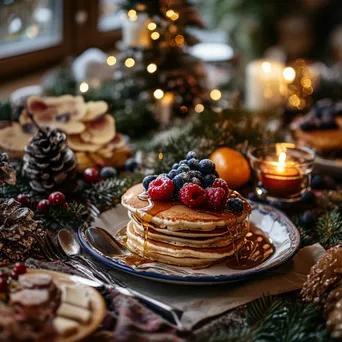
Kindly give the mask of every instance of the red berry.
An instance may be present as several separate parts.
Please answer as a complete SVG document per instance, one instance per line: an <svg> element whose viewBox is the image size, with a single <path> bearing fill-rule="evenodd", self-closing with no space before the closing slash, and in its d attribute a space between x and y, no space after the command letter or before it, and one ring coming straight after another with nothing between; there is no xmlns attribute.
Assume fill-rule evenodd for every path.
<svg viewBox="0 0 342 342"><path fill-rule="evenodd" d="M19 275L13 270L10 274L10 278L14 280L17 280Z"/></svg>
<svg viewBox="0 0 342 342"><path fill-rule="evenodd" d="M100 169L104 167L106 164L106 162L104 160L100 159L99 161L98 159L95 163L96 167L100 168Z"/></svg>
<svg viewBox="0 0 342 342"><path fill-rule="evenodd" d="M57 191L50 194L48 198L49 204L52 206L60 206L64 205L65 201L65 197L63 193Z"/></svg>
<svg viewBox="0 0 342 342"><path fill-rule="evenodd" d="M148 189L148 195L152 200L161 201L168 200L172 198L174 191L174 185L172 180L164 176L159 177L150 183Z"/></svg>
<svg viewBox="0 0 342 342"><path fill-rule="evenodd" d="M179 194L179 198L181 202L187 206L192 208L196 208L200 206L205 201L206 197L206 193L204 189L200 186L196 184L192 183L186 183L181 189Z"/></svg>
<svg viewBox="0 0 342 342"><path fill-rule="evenodd" d="M226 206L227 196L226 191L222 188L211 188L213 187L205 189L207 197L207 206L213 209L218 210L222 209Z"/></svg>
<svg viewBox="0 0 342 342"><path fill-rule="evenodd" d="M88 168L84 170L83 177L84 181L87 183L92 183L96 182L99 178L99 170L98 172L97 168L91 167L93 168Z"/></svg>
<svg viewBox="0 0 342 342"><path fill-rule="evenodd" d="M221 188L225 190L227 197L229 193L229 187L226 181L221 178L216 178L213 183L212 188Z"/></svg>
<svg viewBox="0 0 342 342"><path fill-rule="evenodd" d="M2 271L0 271L0 279L2 279L2 278L7 280L8 278L8 276L6 272Z"/></svg>
<svg viewBox="0 0 342 342"><path fill-rule="evenodd" d="M3 292L3 293L8 291L8 286L7 279L4 278L0 278L0 293Z"/></svg>
<svg viewBox="0 0 342 342"><path fill-rule="evenodd" d="M16 263L13 269L14 272L19 275L27 273L26 272L26 267L24 263Z"/></svg>
<svg viewBox="0 0 342 342"><path fill-rule="evenodd" d="M25 206L28 206L30 204L30 200L29 199L26 195L22 194L18 194L20 195L17 195L15 199L20 203Z"/></svg>
<svg viewBox="0 0 342 342"><path fill-rule="evenodd" d="M50 204L49 200L45 199L44 199L40 201L39 202L37 206L37 209L38 211L44 213L42 212L47 212L49 208Z"/></svg>

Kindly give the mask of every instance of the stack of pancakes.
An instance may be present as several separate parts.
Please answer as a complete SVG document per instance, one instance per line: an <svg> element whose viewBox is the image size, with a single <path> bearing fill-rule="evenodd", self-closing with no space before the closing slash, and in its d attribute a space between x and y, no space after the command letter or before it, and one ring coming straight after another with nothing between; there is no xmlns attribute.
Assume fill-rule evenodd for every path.
<svg viewBox="0 0 342 342"><path fill-rule="evenodd" d="M243 199L244 207L242 211L237 213L229 212L222 213L213 211L192 209L178 202L160 202L152 201L145 196L143 186L139 184L129 189L122 197L122 203L128 210L131 219L127 227L127 247L134 253L145 258L179 266L200 267L206 267L214 263L219 262L232 255L244 245L244 237L248 231L249 225L248 221L251 210L250 205ZM235 193L231 196L240 196Z"/></svg>

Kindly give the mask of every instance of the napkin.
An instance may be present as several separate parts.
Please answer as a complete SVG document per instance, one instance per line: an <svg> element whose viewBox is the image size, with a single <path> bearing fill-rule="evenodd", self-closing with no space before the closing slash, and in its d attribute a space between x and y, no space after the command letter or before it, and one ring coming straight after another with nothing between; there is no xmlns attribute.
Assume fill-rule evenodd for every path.
<svg viewBox="0 0 342 342"><path fill-rule="evenodd" d="M214 317L234 308L252 301L260 297L265 294L278 294L297 290L301 288L311 268L325 251L323 247L319 244L316 244L302 248L291 261L271 271L244 281L226 284L201 286L168 284L145 279L115 270L111 271L122 281L130 287L143 293L172 305L184 311L182 322L185 328L190 329L197 325L203 320ZM113 209L107 212L103 213L97 221L96 225L110 230L110 225L113 225L113 210L115 210L115 224L125 222L127 213L120 205L117 209Z"/></svg>

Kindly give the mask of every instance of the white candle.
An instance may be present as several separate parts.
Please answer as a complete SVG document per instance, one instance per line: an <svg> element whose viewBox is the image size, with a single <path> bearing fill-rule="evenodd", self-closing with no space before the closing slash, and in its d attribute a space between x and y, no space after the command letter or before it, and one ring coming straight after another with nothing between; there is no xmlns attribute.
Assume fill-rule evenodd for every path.
<svg viewBox="0 0 342 342"><path fill-rule="evenodd" d="M282 63L269 60L257 60L248 64L246 71L246 85L245 89L246 107L251 110L265 110L275 108L284 104L284 96L286 93L286 84L282 74L285 67Z"/></svg>
<svg viewBox="0 0 342 342"><path fill-rule="evenodd" d="M143 13L139 13L136 17L131 18L126 15L123 20L122 31L122 42L125 47L145 47L145 48L150 46L150 32L147 27L149 20L147 14Z"/></svg>
<svg viewBox="0 0 342 342"><path fill-rule="evenodd" d="M170 92L166 92L164 96L160 99L159 116L159 121L162 127L164 127L168 125L171 119L173 110L174 98L174 94Z"/></svg>

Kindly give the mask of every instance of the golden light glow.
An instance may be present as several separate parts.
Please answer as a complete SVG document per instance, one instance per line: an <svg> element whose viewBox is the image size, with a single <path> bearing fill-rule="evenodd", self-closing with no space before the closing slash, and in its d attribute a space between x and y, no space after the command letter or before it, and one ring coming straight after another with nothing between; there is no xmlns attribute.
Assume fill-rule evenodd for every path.
<svg viewBox="0 0 342 342"><path fill-rule="evenodd" d="M174 34L175 33L176 33L178 29L176 25L172 24L170 24L169 27L169 32Z"/></svg>
<svg viewBox="0 0 342 342"><path fill-rule="evenodd" d="M182 45L184 42L184 37L181 35L177 35L175 38L175 40L178 45Z"/></svg>
<svg viewBox="0 0 342 342"><path fill-rule="evenodd" d="M127 58L125 61L125 63L126 67L130 68L134 66L135 64L135 60L132 58Z"/></svg>
<svg viewBox="0 0 342 342"><path fill-rule="evenodd" d="M171 20L175 21L179 18L179 14L175 12L170 18L171 18Z"/></svg>
<svg viewBox="0 0 342 342"><path fill-rule="evenodd" d="M287 156L285 152L281 152L279 155L278 159L277 170L279 172L284 172L285 161L286 161Z"/></svg>
<svg viewBox="0 0 342 342"><path fill-rule="evenodd" d="M283 78L284 78L286 82L290 83L295 79L296 75L296 74L295 70L291 67L286 67L283 71Z"/></svg>
<svg viewBox="0 0 342 342"><path fill-rule="evenodd" d="M150 73L154 73L157 69L157 65L154 63L152 63L147 66L147 71Z"/></svg>
<svg viewBox="0 0 342 342"><path fill-rule="evenodd" d="M160 35L158 32L154 32L151 34L151 38L154 40L155 40L159 39Z"/></svg>
<svg viewBox="0 0 342 342"><path fill-rule="evenodd" d="M220 99L222 95L220 91L217 89L213 89L210 93L211 100L212 99L216 101Z"/></svg>
<svg viewBox="0 0 342 342"><path fill-rule="evenodd" d="M271 71L271 64L268 62L263 62L261 65L261 67L263 71L263 72L268 73Z"/></svg>
<svg viewBox="0 0 342 342"><path fill-rule="evenodd" d="M195 109L194 107L195 112L200 113L204 111L204 106L201 104L196 104Z"/></svg>
<svg viewBox="0 0 342 342"><path fill-rule="evenodd" d="M187 113L188 112L188 108L187 107L183 105L183 106L180 107L180 112L183 113Z"/></svg>
<svg viewBox="0 0 342 342"><path fill-rule="evenodd" d="M156 29L157 26L156 23L152 22L150 23L149 23L147 27L148 27L148 29L152 31Z"/></svg>
<svg viewBox="0 0 342 342"><path fill-rule="evenodd" d="M170 9L170 10L167 11L166 14L167 17L171 18L175 13L174 11Z"/></svg>
<svg viewBox="0 0 342 342"><path fill-rule="evenodd" d="M164 95L164 92L160 89L156 89L153 94L156 99L162 99Z"/></svg>
<svg viewBox="0 0 342 342"><path fill-rule="evenodd" d="M132 10L129 10L127 14L130 20L132 21L136 21L137 19L137 12L135 10L131 9Z"/></svg>
<svg viewBox="0 0 342 342"><path fill-rule="evenodd" d="M79 88L82 93L84 93L88 91L89 87L88 83L87 82L83 82L81 83Z"/></svg>
<svg viewBox="0 0 342 342"><path fill-rule="evenodd" d="M311 79L307 77L303 77L301 80L301 83L304 88L310 88L312 84L311 80L309 80Z"/></svg>
<svg viewBox="0 0 342 342"><path fill-rule="evenodd" d="M158 156L158 157L160 160L163 159L163 153L159 153Z"/></svg>
<svg viewBox="0 0 342 342"><path fill-rule="evenodd" d="M116 58L113 56L109 56L107 59L107 63L110 67L111 66L116 64Z"/></svg>
<svg viewBox="0 0 342 342"><path fill-rule="evenodd" d="M296 95L291 95L289 99L290 106L291 104L294 107L298 107L300 104L300 100L298 96Z"/></svg>

